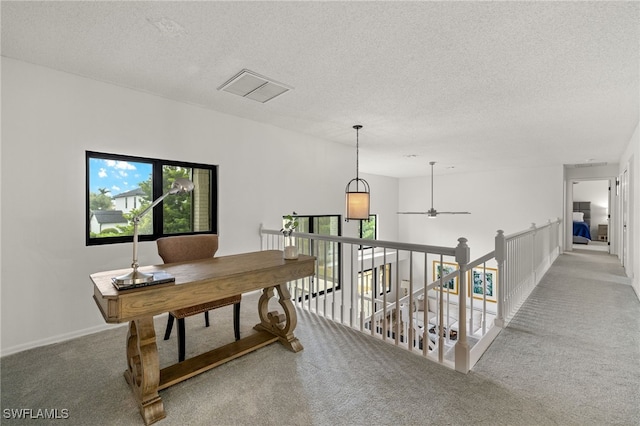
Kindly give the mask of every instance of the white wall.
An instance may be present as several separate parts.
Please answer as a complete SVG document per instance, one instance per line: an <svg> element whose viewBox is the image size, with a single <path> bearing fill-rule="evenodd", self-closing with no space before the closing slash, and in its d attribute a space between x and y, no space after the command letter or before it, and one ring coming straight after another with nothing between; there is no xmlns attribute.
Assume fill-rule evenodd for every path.
<svg viewBox="0 0 640 426"><path fill-rule="evenodd" d="M356 152L351 148L197 107L9 59L2 58L2 95L1 244L2 248L1 293L1 350L5 354L102 329L106 326L92 299L91 273L126 267L131 263L131 244L85 247L85 150L219 165L219 215L220 255L260 250L258 230L261 223L270 228L281 228L281 215L294 211L307 214L344 214L344 187L351 177ZM395 213L398 180L379 176L367 176L372 188L372 210L380 215L381 237L397 240ZM139 260L142 265L161 263L154 242L140 244Z"/></svg>
<svg viewBox="0 0 640 426"><path fill-rule="evenodd" d="M508 234L527 229L534 223L541 225L562 216L563 196L563 171L561 166L510 170L489 171L475 174L435 175L434 188L434 208L439 211L471 211L471 215L439 215L434 220L421 215L398 215L400 240L408 242L452 247L456 245L458 237L466 237L471 248L471 260L477 258L494 249L494 239L498 228ZM430 176L419 178L400 179L399 211L427 211L430 206Z"/></svg>
<svg viewBox="0 0 640 426"><path fill-rule="evenodd" d="M590 232L593 241L598 239L597 233L599 224L608 224L609 200L609 191L608 189L610 184L609 180L594 180L592 181L577 181L573 186L573 201L576 202L578 201L591 202L591 209Z"/></svg>
<svg viewBox="0 0 640 426"><path fill-rule="evenodd" d="M352 177L355 154L353 147L338 145L274 127L245 120L190 105L8 59L2 57L2 119L0 229L1 355L103 329L107 327L93 301L89 273L127 267L131 261L131 246L126 244L85 247L85 150L215 164L219 165L219 205L220 255L259 250L258 230L261 223L270 228L280 228L282 215L294 210L304 214L344 214L344 187ZM372 212L379 215L380 239L450 246L455 245L459 236L468 237L473 259L491 250L497 228L512 233L562 215L562 169L556 166L436 177L435 207L439 210L470 210L472 216L440 216L433 221L421 216L397 216L397 210L427 210L430 205L430 177L397 180L381 176L363 175L372 187ZM638 180L640 143L637 129L620 164L631 158ZM140 264L161 263L153 243L140 243ZM356 236L358 223L352 220L343 227L344 235ZM640 211L639 184L633 189L635 214ZM638 253L639 229L636 217L634 231L634 253ZM636 261L634 286L638 290L638 265Z"/></svg>

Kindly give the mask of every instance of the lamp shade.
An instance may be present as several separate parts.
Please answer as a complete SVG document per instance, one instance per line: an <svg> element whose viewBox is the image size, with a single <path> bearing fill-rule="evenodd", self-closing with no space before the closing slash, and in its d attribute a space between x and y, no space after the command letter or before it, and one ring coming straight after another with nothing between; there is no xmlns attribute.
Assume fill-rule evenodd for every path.
<svg viewBox="0 0 640 426"><path fill-rule="evenodd" d="M348 184L345 192L346 194L346 220L368 220L370 215L370 195L368 183L363 179L353 179ZM350 189L352 183L356 184L355 191ZM360 186L362 186L362 190L358 190Z"/></svg>

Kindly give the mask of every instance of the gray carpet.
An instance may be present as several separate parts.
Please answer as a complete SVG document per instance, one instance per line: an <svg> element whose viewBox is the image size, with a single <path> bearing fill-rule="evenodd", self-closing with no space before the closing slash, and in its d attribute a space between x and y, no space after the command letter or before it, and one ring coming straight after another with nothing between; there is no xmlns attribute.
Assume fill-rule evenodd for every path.
<svg viewBox="0 0 640 426"><path fill-rule="evenodd" d="M296 354L275 343L161 392L167 416L159 425L558 425L640 425L640 305L615 258L604 253L577 251L560 256L508 327L499 336L472 371L465 376L398 348L300 310L296 334L306 349ZM68 409L69 419L54 422L71 425L143 425L129 389L123 377L126 328L119 328L1 358L1 424L47 424L55 421L6 419L6 409ZM187 357L233 340L231 307L212 312L212 328L205 329L202 315L187 319ZM242 334L251 333L258 316L255 312L256 293L244 296L242 307ZM176 335L169 341L158 341L162 366L172 364L177 358ZM166 317L156 318L156 333L163 335Z"/></svg>

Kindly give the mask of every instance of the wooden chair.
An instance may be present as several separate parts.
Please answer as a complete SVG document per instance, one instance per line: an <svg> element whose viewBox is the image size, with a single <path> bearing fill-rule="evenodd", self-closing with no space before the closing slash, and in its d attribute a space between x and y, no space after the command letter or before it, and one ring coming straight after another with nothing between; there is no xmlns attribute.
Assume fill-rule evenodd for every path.
<svg viewBox="0 0 640 426"><path fill-rule="evenodd" d="M171 263L198 260L213 257L218 249L218 236L211 234L178 236L159 238L157 242L158 253L165 263ZM240 339L240 310L241 294L223 299L204 303L170 312L165 333L164 340L169 340L175 318L177 319L178 329L179 361L185 361L185 318L200 313L205 313L205 326L209 328L209 310L234 304L234 332L236 341Z"/></svg>

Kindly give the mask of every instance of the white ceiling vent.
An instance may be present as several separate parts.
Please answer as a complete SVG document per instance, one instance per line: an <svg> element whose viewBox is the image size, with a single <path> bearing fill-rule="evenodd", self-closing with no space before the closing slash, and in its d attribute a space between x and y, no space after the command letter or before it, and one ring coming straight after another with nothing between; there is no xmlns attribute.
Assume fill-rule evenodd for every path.
<svg viewBox="0 0 640 426"><path fill-rule="evenodd" d="M292 89L292 88L246 69L244 69L221 86L218 89L260 102L264 103Z"/></svg>

